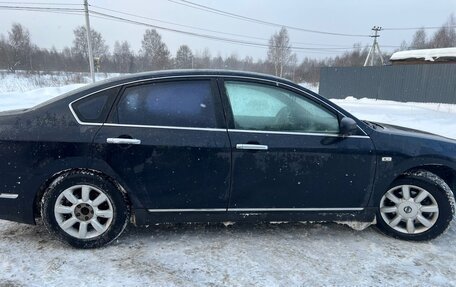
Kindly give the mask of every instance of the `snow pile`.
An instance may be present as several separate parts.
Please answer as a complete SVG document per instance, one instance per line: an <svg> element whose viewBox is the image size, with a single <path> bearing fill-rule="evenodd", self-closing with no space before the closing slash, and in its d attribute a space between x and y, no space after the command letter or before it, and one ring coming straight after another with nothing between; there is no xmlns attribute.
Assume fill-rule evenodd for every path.
<svg viewBox="0 0 456 287"><path fill-rule="evenodd" d="M0 93L0 111L17 109L30 108L56 96L60 95L72 90L76 89L85 85L86 84L73 84L60 87L55 87L41 88L25 92L12 92Z"/></svg>
<svg viewBox="0 0 456 287"><path fill-rule="evenodd" d="M53 72L45 73L41 72L37 73L31 73L24 71L17 71L13 73L4 70L0 70L0 93L11 92L23 92L39 88L48 87L58 87L71 84L91 83L91 80L88 73L57 72ZM97 81L121 75L116 73L96 73L95 76Z"/></svg>
<svg viewBox="0 0 456 287"><path fill-rule="evenodd" d="M452 48L427 49L413 50L394 52L390 59L391 61L395 61L413 59L423 59L426 61L434 61L440 58L456 58L456 47Z"/></svg>

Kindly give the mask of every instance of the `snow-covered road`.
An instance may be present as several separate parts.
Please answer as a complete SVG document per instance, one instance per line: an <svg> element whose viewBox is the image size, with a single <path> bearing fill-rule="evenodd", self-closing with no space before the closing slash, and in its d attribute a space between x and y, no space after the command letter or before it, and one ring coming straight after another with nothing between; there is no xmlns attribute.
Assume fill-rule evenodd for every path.
<svg viewBox="0 0 456 287"><path fill-rule="evenodd" d="M75 250L61 244L49 236L42 225L30 226L0 221L0 285L55 286L222 286L439 286L454 286L456 279L455 269L456 259L456 229L454 224L447 233L432 242L424 243L415 243L396 240L382 235L372 227L358 233L345 226L330 223L325 224L235 225L231 226L215 225L164 226L144 228L131 228L114 245L95 250Z"/></svg>
<svg viewBox="0 0 456 287"><path fill-rule="evenodd" d="M312 224L266 224L262 225L238 224L226 227L222 225L199 225L153 226L146 228L130 228L111 246L94 250L77 250L69 248L52 238L41 225L31 226L0 220L0 286L126 286L281 286L456 286L456 223L446 233L432 242L420 243L400 241L381 235L372 227L360 232L354 231L348 227L334 223ZM347 99L334 101L361 118L422 129L456 139L456 107L447 105L383 102L372 100ZM20 98L18 93L0 94L0 110L28 107L71 87L64 87L54 92L50 89L29 92L28 96Z"/></svg>

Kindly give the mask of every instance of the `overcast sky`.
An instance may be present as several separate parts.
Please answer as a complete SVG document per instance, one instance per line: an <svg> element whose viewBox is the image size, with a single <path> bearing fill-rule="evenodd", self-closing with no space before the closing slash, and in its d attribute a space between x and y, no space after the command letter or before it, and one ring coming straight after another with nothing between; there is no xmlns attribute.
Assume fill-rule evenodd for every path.
<svg viewBox="0 0 456 287"><path fill-rule="evenodd" d="M448 16L456 11L456 0L343 0L316 0L312 1L296 0L188 0L192 2L233 13L270 22L307 29L350 34L370 34L372 26L397 27L439 26L447 20ZM271 26L243 21L194 9L165 0L131 0L125 1L89 0L89 4L150 18L229 33L240 34L247 36L267 39L280 28ZM54 13L19 11L6 11L0 9L0 34L6 35L13 22L19 22L29 29L33 42L39 46L49 48L54 46L58 49L72 45L74 27L85 24L83 15L62 15ZM224 57L234 53L242 58L249 55L257 59L266 57L266 48L233 44L174 33L157 29L173 55L180 44L188 44L195 53L208 48L213 56L220 55ZM319 48L315 50L297 50L298 58L334 56L342 52L327 48L350 48L354 43L371 44L371 37L348 37L318 34L289 30L291 41L298 47ZM142 37L146 27L91 17L91 27L102 33L111 51L115 40L127 40L135 51L140 50ZM399 46L403 40L410 41L414 31L382 31L379 40L381 50L390 51L396 48L387 46ZM93 7L99 11L127 18L182 30L241 40L267 44L267 40L243 38L191 29L115 13ZM69 0L63 1L49 0L50 3L82 3L82 0ZM34 2L31 0L16 1L15 3ZM40 4L48 0L34 0ZM2 2L0 5L15 5ZM80 7L68 5L64 7Z"/></svg>

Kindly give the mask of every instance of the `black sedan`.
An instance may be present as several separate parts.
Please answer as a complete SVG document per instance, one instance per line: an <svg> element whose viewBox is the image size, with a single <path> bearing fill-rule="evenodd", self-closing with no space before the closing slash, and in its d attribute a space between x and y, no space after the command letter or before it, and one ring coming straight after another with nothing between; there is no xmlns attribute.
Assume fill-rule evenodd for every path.
<svg viewBox="0 0 456 287"><path fill-rule="evenodd" d="M222 71L165 71L127 76L98 83L70 92L33 108L0 113L0 219L32 224L41 216L48 230L74 247L91 248L108 244L118 237L129 222L139 225L157 223L247 221L344 221L375 222L381 231L394 237L407 240L429 240L443 233L449 226L455 207L453 191L456 187L456 142L439 136L394 126L360 121L333 103L287 80L259 74Z"/></svg>

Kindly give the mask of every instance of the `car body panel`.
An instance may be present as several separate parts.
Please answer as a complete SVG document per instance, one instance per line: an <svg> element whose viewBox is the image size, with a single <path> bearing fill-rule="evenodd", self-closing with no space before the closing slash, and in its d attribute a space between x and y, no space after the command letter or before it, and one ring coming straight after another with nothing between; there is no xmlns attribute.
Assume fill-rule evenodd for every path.
<svg viewBox="0 0 456 287"><path fill-rule="evenodd" d="M341 138L318 135L280 134L231 131L230 135L233 152L233 181L230 208L354 208L366 206L372 186L372 181L375 170L375 156L372 143L368 137L355 137ZM269 146L267 151L237 150L235 144L249 143L253 142Z"/></svg>
<svg viewBox="0 0 456 287"><path fill-rule="evenodd" d="M0 115L0 172L2 176L0 180L1 193L8 194L17 194L19 198L15 200L0 198L0 207L4 205L16 205L16 212L5 212L5 216L13 217L17 221L28 223L33 223L35 214L35 198L41 187L45 183L55 174L68 169L86 167L90 159L92 139L100 127L80 126L69 112L60 113L63 110L67 110L67 103L58 102L49 106L16 114Z"/></svg>
<svg viewBox="0 0 456 287"><path fill-rule="evenodd" d="M192 130L148 127L139 127L113 126L107 125L101 128L95 139L95 158L106 162L125 183L127 190L134 190L134 196L143 207L149 209L177 209L200 208L227 208L229 193L230 161L230 151L229 142L226 130ZM107 144L105 139L127 134L141 141L141 145L125 145Z"/></svg>

